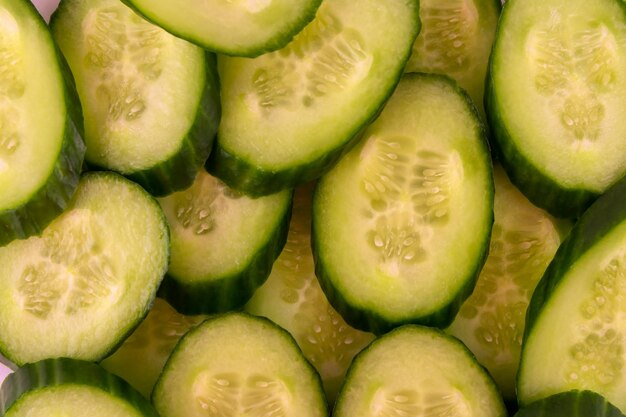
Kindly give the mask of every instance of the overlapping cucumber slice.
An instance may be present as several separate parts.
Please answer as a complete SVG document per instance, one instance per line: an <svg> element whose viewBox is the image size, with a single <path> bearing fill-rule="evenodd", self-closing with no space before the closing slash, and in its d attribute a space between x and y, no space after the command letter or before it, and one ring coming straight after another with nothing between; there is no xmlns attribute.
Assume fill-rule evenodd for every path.
<svg viewBox="0 0 626 417"><path fill-rule="evenodd" d="M513 181L533 203L559 217L577 217L599 195L626 173L626 144L624 140L626 128L622 115L626 102L626 45L623 40L626 29L626 6L622 0L603 0L591 2L584 0L537 0L527 1L511 0L505 4L491 60L486 97L490 123L495 135L495 145L503 164Z"/></svg>
<svg viewBox="0 0 626 417"><path fill-rule="evenodd" d="M397 84L419 29L418 2L413 0L330 0L322 3L315 19L291 43L281 50L252 59L222 57L218 62L222 89L223 116L219 127L217 145L208 162L208 170L233 188L255 195L263 195L294 186L320 176L337 160L344 148L378 112Z"/></svg>
<svg viewBox="0 0 626 417"><path fill-rule="evenodd" d="M70 114L80 114L80 109L74 109L70 90L64 81L64 76L72 77L65 72L51 37L41 17L29 2L2 0L0 4L0 246L18 238L24 238L41 232L47 224L65 209L77 186L84 154L84 145L70 118Z"/></svg>
<svg viewBox="0 0 626 417"><path fill-rule="evenodd" d="M51 21L51 29L74 74L85 117L86 160L93 166L116 171L134 180L155 195L163 195L188 187L209 154L219 118L219 96L215 57L204 52L201 48L177 38L141 18L118 0L63 0Z"/></svg>
<svg viewBox="0 0 626 417"><path fill-rule="evenodd" d="M169 249L169 235L165 218L157 203L139 186L114 173L93 173L83 177L67 210L47 227L40 237L14 241L0 250L0 352L17 365L46 358L65 357L98 361L119 344L146 314L167 268Z"/></svg>
<svg viewBox="0 0 626 417"><path fill-rule="evenodd" d="M615 417L624 417L624 414L616 407L600 395L592 391L569 391L560 393L535 402L517 412L514 417Z"/></svg>

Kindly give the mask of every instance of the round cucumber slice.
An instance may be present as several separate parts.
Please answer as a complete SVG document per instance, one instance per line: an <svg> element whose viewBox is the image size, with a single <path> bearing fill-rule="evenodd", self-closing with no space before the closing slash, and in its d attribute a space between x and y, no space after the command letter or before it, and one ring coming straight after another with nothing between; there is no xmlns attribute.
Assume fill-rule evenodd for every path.
<svg viewBox="0 0 626 417"><path fill-rule="evenodd" d="M169 234L164 216L158 205L141 187L113 173L91 173L83 177L67 210L47 227L41 236L15 241L0 249L0 297L3 301L0 305L0 351L17 365L53 357L68 357L87 360L99 360L122 341L146 314L167 267L169 251Z"/></svg>
<svg viewBox="0 0 626 417"><path fill-rule="evenodd" d="M173 417L236 416L326 417L328 412L319 377L313 367L306 361L294 340L288 333L268 320L241 313L232 313L210 318L186 334L181 340L170 357L152 395L152 401L161 417Z"/></svg>
<svg viewBox="0 0 626 417"><path fill-rule="evenodd" d="M591 391L567 391L569 392L560 393L538 401L531 404L517 412L514 417L610 417L625 417L618 408L613 405L600 395Z"/></svg>

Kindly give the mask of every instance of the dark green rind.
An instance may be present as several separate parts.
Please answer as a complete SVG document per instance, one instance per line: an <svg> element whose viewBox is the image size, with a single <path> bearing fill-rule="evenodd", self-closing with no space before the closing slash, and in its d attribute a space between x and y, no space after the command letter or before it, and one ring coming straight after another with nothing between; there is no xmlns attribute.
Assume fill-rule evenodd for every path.
<svg viewBox="0 0 626 417"><path fill-rule="evenodd" d="M514 417L624 417L620 410L613 405L600 395L591 391L569 391L551 396L533 403L517 412Z"/></svg>
<svg viewBox="0 0 626 417"><path fill-rule="evenodd" d="M268 237L265 244L238 273L218 279L212 278L204 282L186 283L182 282L175 276L168 272L158 291L158 296L168 301L179 313L189 315L221 313L242 308L252 296L256 289L262 285L270 275L272 267L286 244L291 216L291 203L293 195L292 193L280 216L281 219L274 231Z"/></svg>
<svg viewBox="0 0 626 417"><path fill-rule="evenodd" d="M392 321L371 310L358 308L350 304L347 300L347 296L336 289L332 282L332 276L327 272L328 268L324 265L323 258L319 255L321 251L316 239L318 224L315 213L321 209L315 209L320 183L315 186L313 198L312 229L311 240L315 267L315 273L326 296L331 305L338 311L349 325L357 329L371 332L377 335L381 335L401 325L413 324L444 329L449 326L465 301L472 293L488 254L491 232L494 220L493 209L489 221L489 229L482 244L483 252L476 258L476 263L465 284L459 290L452 301L438 310L426 316L420 317L411 317L398 321ZM493 168L486 131L474 104L469 96L454 80L447 76L438 74L410 73L404 77L425 77L445 79L454 85L457 93L465 100L476 119L480 130L477 134L483 139L485 162L491 172ZM491 208L495 197L495 187L491 180L488 194Z"/></svg>
<svg viewBox="0 0 626 417"><path fill-rule="evenodd" d="M336 141L336 146L332 149L310 161L282 170L269 170L262 168L226 149L220 145L219 133L212 152L207 161L205 167L208 172L217 177L229 186L234 189L256 197L272 194L285 189L291 189L320 177L324 174L348 151L359 141L364 130L376 119L395 90L402 77L404 68L410 57L412 50L412 46L421 28L421 22L419 16L419 0L412 0L415 4L414 13L414 20L416 24L414 37L407 49L396 74L384 96L380 101L356 128L344 138Z"/></svg>
<svg viewBox="0 0 626 417"><path fill-rule="evenodd" d="M314 19L317 11L323 0L311 0L308 8L305 8L302 13L301 18L288 27L283 31L278 33L264 43L257 45L253 45L246 49L230 48L226 48L206 43L187 34L179 28L174 28L170 26L164 21L159 19L146 10L142 10L131 0L120 0L127 6L140 16L175 36L184 39L205 49L211 51L225 55L253 58L282 48L292 41L292 40L300 31Z"/></svg>
<svg viewBox="0 0 626 417"><path fill-rule="evenodd" d="M65 82L64 91L67 114L61 147L56 163L50 175L44 184L22 206L0 212L0 247L5 245L16 239L21 239L40 234L48 224L64 211L78 184L85 152L85 146L79 132L82 127L82 112L71 73L58 49L54 46L57 57L58 68ZM48 29L44 20L31 2L22 2L29 8L31 16L40 26L42 30L49 34ZM55 45L50 34L49 43Z"/></svg>
<svg viewBox="0 0 626 417"><path fill-rule="evenodd" d="M31 393L35 396L37 391L47 388L68 385L79 385L92 387L103 391L121 399L131 406L144 417L158 417L151 404L127 383L119 377L109 373L99 366L93 363L63 358L46 360L26 365L7 377L0 390L0 415L5 415L12 405L19 401L23 395Z"/></svg>

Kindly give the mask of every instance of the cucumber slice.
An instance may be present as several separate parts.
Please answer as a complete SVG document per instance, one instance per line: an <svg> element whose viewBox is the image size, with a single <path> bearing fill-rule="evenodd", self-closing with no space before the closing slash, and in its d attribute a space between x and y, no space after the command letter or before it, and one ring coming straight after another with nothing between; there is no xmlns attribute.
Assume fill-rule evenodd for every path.
<svg viewBox="0 0 626 417"><path fill-rule="evenodd" d="M100 362L101 366L110 372L121 377L128 382L144 396L149 398L153 388L168 358L178 341L185 333L205 319L205 316L186 316L180 314L161 298L156 298L154 304L146 317L137 328L112 355Z"/></svg>
<svg viewBox="0 0 626 417"><path fill-rule="evenodd" d="M87 360L100 360L124 339L146 314L167 267L169 248L168 227L159 206L141 187L113 173L91 173L83 177L67 210L47 227L41 236L14 241L0 250L0 351L9 359L18 365L52 357L68 357Z"/></svg>
<svg viewBox="0 0 626 417"><path fill-rule="evenodd" d="M7 417L33 417L37 416L56 417L79 417L87 414L91 417L158 417L150 403L124 381L107 372L96 364L63 358L46 360L24 366L8 377L0 390L0 415Z"/></svg>
<svg viewBox="0 0 626 417"><path fill-rule="evenodd" d="M420 17L422 24L422 29L413 47L413 51L405 70L407 72L420 72L445 74L456 80L469 94L484 120L485 116L483 104L484 87L490 53L495 36L496 28L501 9L500 0L420 0Z"/></svg>
<svg viewBox="0 0 626 417"><path fill-rule="evenodd" d="M625 339L626 331L626 268L625 263L626 233L626 178L611 188L588 209L559 248L555 256L535 290L529 306L518 379L518 401L523 406L559 392L571 390L592 390L604 396L624 412L626 408L626 373L623 368L626 361Z"/></svg>
<svg viewBox="0 0 626 417"><path fill-rule="evenodd" d="M84 145L70 117L70 113L81 114L73 108L71 84L65 85L64 76L72 77L64 69L46 25L30 2L1 0L0 9L0 247L14 240L38 234L58 215L65 209L77 186L85 150Z"/></svg>
<svg viewBox="0 0 626 417"><path fill-rule="evenodd" d="M447 331L464 342L476 356L480 363L487 368L507 400L515 400L515 382L524 331L525 315L531 295L561 242L562 236L569 229L567 222L557 220L544 211L532 205L509 181L501 167L494 168L495 192L494 212L495 218L488 257L479 277L473 293L464 303L454 321Z"/></svg>
<svg viewBox="0 0 626 417"><path fill-rule="evenodd" d="M315 367L320 374L329 404L333 404L346 372L354 356L374 339L372 334L359 331L349 326L328 302L315 276L313 257L311 247L311 201L312 187L304 186L296 190L287 244L274 265L267 281L255 293L244 309L250 313L267 317L290 332L297 341L305 356Z"/></svg>
<svg viewBox="0 0 626 417"><path fill-rule="evenodd" d="M328 414L319 376L303 356L292 337L285 331L268 320L239 313L231 313L209 319L186 334L176 347L154 389L152 400L161 417L249 416L296 417L326 417Z"/></svg>
<svg viewBox="0 0 626 417"><path fill-rule="evenodd" d="M505 417L507 412L492 380L463 344L437 330L413 325L407 325L396 329L376 340L356 357L350 369L333 413L333 417L385 417L389 416L434 417Z"/></svg>
<svg viewBox="0 0 626 417"><path fill-rule="evenodd" d="M500 158L511 179L534 204L560 217L577 217L599 195L626 173L626 125L621 114L626 106L626 45L623 41L626 31L626 3L620 0L531 0L527 1L511 0L505 4L491 60L486 98L488 115L496 139L494 144Z"/></svg>
<svg viewBox="0 0 626 417"><path fill-rule="evenodd" d="M208 157L217 127L220 111L217 73L215 58L198 47L175 37L142 19L117 0L63 0L51 20L51 29L76 78L77 89L84 109L85 123L86 159L93 166L116 171L136 181L152 194L164 195L190 186L198 170Z"/></svg>
<svg viewBox="0 0 626 417"><path fill-rule="evenodd" d="M313 246L317 275L330 302L353 327L380 333L404 323L412 322L434 326L447 326L471 291L486 257L493 218L493 183L490 157L482 125L468 97L447 78L439 75L408 74L379 117L366 131L360 144L343 158L318 184L313 205Z"/></svg>
<svg viewBox="0 0 626 417"><path fill-rule="evenodd" d="M557 394L531 404L518 412L514 417L618 417L624 417L624 415L614 406L601 396L596 393L589 391L568 391L568 392Z"/></svg>
<svg viewBox="0 0 626 417"><path fill-rule="evenodd" d="M223 91L222 98L223 116L219 127L217 144L208 162L208 170L233 188L254 195L266 195L314 179L330 168L350 142L377 113L398 82L419 28L418 0L360 0L357 5L353 0L326 0L322 5L315 20L300 33L286 48L254 59L220 57L218 64Z"/></svg>
<svg viewBox="0 0 626 417"><path fill-rule="evenodd" d="M269 276L272 266L284 246L288 231L292 192L285 191L257 199L253 199L231 189L202 170L193 185L188 189L159 200L168 219L172 235L171 260L167 276L159 291L159 295L166 299L180 312L187 314L196 314L222 312L242 307L249 300L253 293Z"/></svg>
<svg viewBox="0 0 626 417"><path fill-rule="evenodd" d="M209 0L198 2L191 0L181 0L174 2L166 0L121 0L147 19L152 21L175 35L213 51L228 55L253 57L282 48L313 19L322 0L257 0L235 1Z"/></svg>

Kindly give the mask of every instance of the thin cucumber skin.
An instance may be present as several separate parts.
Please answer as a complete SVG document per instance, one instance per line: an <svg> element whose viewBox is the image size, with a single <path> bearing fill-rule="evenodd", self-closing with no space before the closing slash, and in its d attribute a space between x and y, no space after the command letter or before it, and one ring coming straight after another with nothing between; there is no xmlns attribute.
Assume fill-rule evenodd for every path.
<svg viewBox="0 0 626 417"><path fill-rule="evenodd" d="M32 197L21 206L13 209L0 211L0 247L6 245L16 239L23 239L40 234L47 225L65 210L78 184L82 168L86 148L82 138L83 130L83 120L82 111L76 90L73 76L66 62L52 38L45 22L30 0L21 2L29 9L33 18L48 35L50 43L54 48L60 73L64 81L64 97L67 114L61 147L56 163L49 177L39 190L34 193Z"/></svg>
<svg viewBox="0 0 626 417"><path fill-rule="evenodd" d="M573 263L602 239L615 227L626 220L626 176L613 186L591 205L574 226L560 246L533 293L526 315L526 324L522 346L522 354L518 376L517 386L520 386L521 369L525 366L524 355L524 347L533 331L544 306L555 292ZM525 399L518 391L518 401L522 407L528 404Z"/></svg>
<svg viewBox="0 0 626 417"><path fill-rule="evenodd" d="M241 308L247 303L254 293L269 277L273 265L286 244L291 216L291 203L293 196L293 192L288 200L278 226L268 238L265 245L259 249L247 265L238 273L218 279L211 279L204 282L186 283L182 282L174 275L167 273L156 295L166 300L181 314L192 315L221 313Z"/></svg>
<svg viewBox="0 0 626 417"><path fill-rule="evenodd" d="M0 390L0 414L4 415L23 395L29 392L46 388L67 385L79 385L93 387L122 399L145 417L159 417L149 402L125 381L118 377L106 371L100 366L90 362L64 358L49 359L26 365L7 377Z"/></svg>
<svg viewBox="0 0 626 417"><path fill-rule="evenodd" d="M135 4L133 0L120 0L127 6L140 16L175 36L182 38L203 48L223 55L253 58L282 48L292 41L295 36L307 25L314 19L317 11L323 0L312 0L308 8L304 11L300 20L284 31L277 34L262 44L251 46L247 48L226 48L211 44L187 35L181 31L167 25L167 23L153 16L146 10L142 10Z"/></svg>
<svg viewBox="0 0 626 417"><path fill-rule="evenodd" d="M624 417L624 414L617 408L600 395L591 391L569 391L551 396L533 403L517 412L513 417Z"/></svg>

